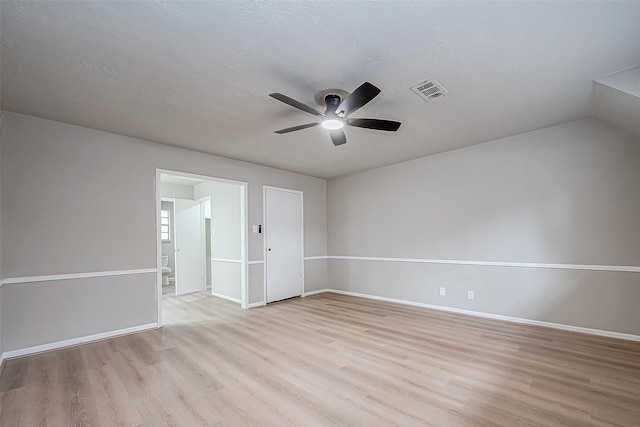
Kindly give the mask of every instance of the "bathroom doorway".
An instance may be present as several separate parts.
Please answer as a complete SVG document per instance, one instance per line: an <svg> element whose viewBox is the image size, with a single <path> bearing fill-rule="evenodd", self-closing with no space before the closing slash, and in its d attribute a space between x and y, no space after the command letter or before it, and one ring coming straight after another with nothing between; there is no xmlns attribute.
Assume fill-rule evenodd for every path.
<svg viewBox="0 0 640 427"><path fill-rule="evenodd" d="M180 298L180 304L198 298L215 297L233 301L243 308L247 308L247 201L247 183L175 171L157 169L156 178L157 259L158 271L157 277L158 324L163 325L163 309L167 309L167 302L171 298ZM165 321L176 320L168 313ZM171 304L178 300L172 299Z"/></svg>

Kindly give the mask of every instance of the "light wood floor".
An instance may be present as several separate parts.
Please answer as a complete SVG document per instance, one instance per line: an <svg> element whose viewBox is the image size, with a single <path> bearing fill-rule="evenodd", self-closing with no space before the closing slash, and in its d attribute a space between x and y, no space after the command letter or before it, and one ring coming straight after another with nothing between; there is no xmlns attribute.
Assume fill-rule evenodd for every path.
<svg viewBox="0 0 640 427"><path fill-rule="evenodd" d="M118 425L123 426L269 425L443 426L640 426L640 344L529 326L511 324L383 302L329 294L291 300L246 311L233 303L203 294L193 294L167 301L174 323L155 330L8 361L0 380L0 426ZM183 320L191 312L193 321Z"/></svg>

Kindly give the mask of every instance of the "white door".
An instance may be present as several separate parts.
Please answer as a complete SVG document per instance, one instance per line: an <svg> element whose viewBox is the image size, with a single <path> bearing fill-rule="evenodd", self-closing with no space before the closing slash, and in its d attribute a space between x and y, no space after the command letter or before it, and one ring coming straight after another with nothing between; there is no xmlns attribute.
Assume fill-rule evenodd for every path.
<svg viewBox="0 0 640 427"><path fill-rule="evenodd" d="M303 246L302 193L286 190L271 188L265 188L265 231L266 253L265 261L266 277L266 294L267 302L271 302L302 295L303 268Z"/></svg>
<svg viewBox="0 0 640 427"><path fill-rule="evenodd" d="M204 277L203 264L204 260L203 247L203 240L201 208L199 201L175 199L175 227L176 249L176 266L175 277L176 295L184 294L203 290L204 286Z"/></svg>

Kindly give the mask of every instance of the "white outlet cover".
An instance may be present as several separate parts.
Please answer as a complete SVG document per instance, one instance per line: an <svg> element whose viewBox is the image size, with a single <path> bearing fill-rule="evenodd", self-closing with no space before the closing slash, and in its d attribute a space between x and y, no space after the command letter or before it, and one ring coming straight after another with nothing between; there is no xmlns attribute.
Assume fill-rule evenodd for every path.
<svg viewBox="0 0 640 427"><path fill-rule="evenodd" d="M444 287L440 287L439 292L440 296L445 296L446 294L446 288Z"/></svg>
<svg viewBox="0 0 640 427"><path fill-rule="evenodd" d="M474 300L475 298L475 296L474 291L470 290L468 290L468 299L470 300Z"/></svg>

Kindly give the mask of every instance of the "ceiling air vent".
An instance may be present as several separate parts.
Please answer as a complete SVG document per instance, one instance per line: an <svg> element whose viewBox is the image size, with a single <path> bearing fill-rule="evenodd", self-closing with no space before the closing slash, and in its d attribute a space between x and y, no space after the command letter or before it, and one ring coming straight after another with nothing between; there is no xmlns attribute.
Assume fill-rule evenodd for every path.
<svg viewBox="0 0 640 427"><path fill-rule="evenodd" d="M434 79L432 79L421 83L411 88L415 92L420 96L426 100L429 101L445 96L448 92L443 86Z"/></svg>

